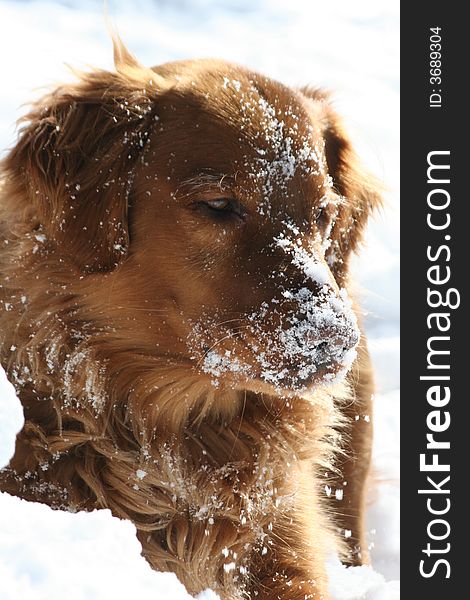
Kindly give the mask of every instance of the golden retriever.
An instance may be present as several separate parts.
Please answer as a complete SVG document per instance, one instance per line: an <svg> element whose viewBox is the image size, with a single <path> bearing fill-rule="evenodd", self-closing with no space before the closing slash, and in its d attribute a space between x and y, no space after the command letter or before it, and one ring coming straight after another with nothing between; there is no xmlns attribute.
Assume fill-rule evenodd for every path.
<svg viewBox="0 0 470 600"><path fill-rule="evenodd" d="M188 60L145 69L118 40L114 41L116 73L99 70L79 74L76 83L59 87L36 103L26 117L17 143L2 162L0 197L0 357L24 407L25 425L17 439L16 454L0 474L0 490L65 510L105 508L135 524L145 558L155 569L174 571L192 594L211 587L223 600L241 598L292 600L329 598L324 558L339 548L346 562L357 565L367 559L362 520L364 488L370 460L372 378L364 336L360 341L357 309L348 296L348 264L359 243L370 212L380 201L376 183L361 171L351 144L326 94L313 88L293 89L248 69L218 60Z"/></svg>

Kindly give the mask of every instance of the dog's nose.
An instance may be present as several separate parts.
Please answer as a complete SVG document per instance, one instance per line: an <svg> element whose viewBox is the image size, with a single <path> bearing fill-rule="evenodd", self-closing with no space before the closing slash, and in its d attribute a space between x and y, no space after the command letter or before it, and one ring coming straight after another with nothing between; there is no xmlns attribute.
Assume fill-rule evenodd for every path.
<svg viewBox="0 0 470 600"><path fill-rule="evenodd" d="M315 362L317 366L332 364L336 362L341 362L347 352L355 348L359 340L359 334L357 328L349 327L336 328L336 332L326 328L320 332L307 332L305 338L306 342L313 352Z"/></svg>
<svg viewBox="0 0 470 600"><path fill-rule="evenodd" d="M359 341L360 334L356 317L345 291L341 289L337 295L333 289L325 284L317 294L309 287L304 286L295 291L284 289L282 293L283 300L277 302L274 309L270 314L266 309L260 319L276 320L267 345L267 352L261 353L259 360L263 368L263 377L282 382L285 388L302 389L314 383L332 381L335 374L345 373L355 358L355 348Z"/></svg>

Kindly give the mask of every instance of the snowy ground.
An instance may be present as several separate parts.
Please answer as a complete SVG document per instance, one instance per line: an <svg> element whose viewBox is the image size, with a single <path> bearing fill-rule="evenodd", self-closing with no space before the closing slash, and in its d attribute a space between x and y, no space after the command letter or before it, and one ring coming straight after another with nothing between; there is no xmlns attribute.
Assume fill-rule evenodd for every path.
<svg viewBox="0 0 470 600"><path fill-rule="evenodd" d="M345 116L364 162L387 184L386 207L371 226L364 251L354 269L367 312L365 321L377 375L376 432L374 451L375 487L371 492L368 526L373 566L346 570L333 560L330 567L332 593L336 600L396 600L398 596L399 562L398 472L399 467L398 334L399 315L398 286L398 123L398 1L380 0L283 1L223 0L136 0L129 2L109 0L109 12L124 41L143 63L150 65L178 58L216 56L245 64L292 85L311 83L333 90L337 108ZM112 518L106 511L74 515L50 511L47 507L26 503L0 493L0 597L4 600L57 600L63 597L80 600L153 596L159 600L187 600L188 595L172 575L152 572L140 556L131 525ZM24 1L0 1L0 41L2 92L0 99L0 148L6 148L15 141L14 122L21 113L20 105L41 93L35 88L70 78L65 65L112 67L110 41L104 24L102 0ZM22 424L17 402L6 380L0 378L0 464L6 462L12 451L13 434Z"/></svg>

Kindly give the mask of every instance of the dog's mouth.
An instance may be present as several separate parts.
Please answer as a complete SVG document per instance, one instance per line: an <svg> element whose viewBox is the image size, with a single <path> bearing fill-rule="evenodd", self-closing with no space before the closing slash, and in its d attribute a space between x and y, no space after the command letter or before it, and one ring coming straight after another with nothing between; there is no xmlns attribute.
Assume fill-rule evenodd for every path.
<svg viewBox="0 0 470 600"><path fill-rule="evenodd" d="M235 321L239 326L227 327L212 317L203 319L193 325L189 341L191 356L198 370L208 375L215 386L228 385L232 387L258 390L267 389L285 393L303 393L320 385L333 384L345 376L356 356L355 350L360 336L357 321L345 291L341 291L338 297L329 286L325 286L317 295L305 287L295 291L284 290L282 298L263 303L259 309Z"/></svg>

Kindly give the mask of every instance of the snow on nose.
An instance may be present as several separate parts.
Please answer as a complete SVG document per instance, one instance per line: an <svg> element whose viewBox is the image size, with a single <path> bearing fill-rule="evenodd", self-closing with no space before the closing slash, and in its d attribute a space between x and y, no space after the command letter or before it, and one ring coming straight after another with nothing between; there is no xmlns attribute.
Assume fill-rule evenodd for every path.
<svg viewBox="0 0 470 600"><path fill-rule="evenodd" d="M324 261L309 245L304 243L299 230L296 226L289 222L284 222L287 228L294 236L287 233L282 233L277 237L274 238L275 245L283 250L291 259L291 263L295 268L301 272L305 280L312 282L321 289L325 285L330 286L333 290L338 291L336 283L328 267Z"/></svg>
<svg viewBox="0 0 470 600"><path fill-rule="evenodd" d="M360 334L356 317L352 309L351 303L343 289L338 296L329 286L325 285L320 293L316 294L306 287L296 291L284 291L283 296L292 304L297 306L297 310L286 318L286 322L278 335L278 352L288 362L296 365L299 380L308 380L322 368L333 367L341 370L349 368L355 357L355 350L360 338Z"/></svg>

